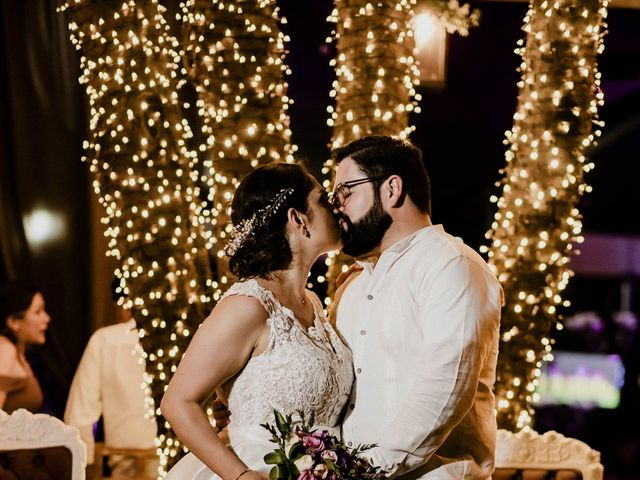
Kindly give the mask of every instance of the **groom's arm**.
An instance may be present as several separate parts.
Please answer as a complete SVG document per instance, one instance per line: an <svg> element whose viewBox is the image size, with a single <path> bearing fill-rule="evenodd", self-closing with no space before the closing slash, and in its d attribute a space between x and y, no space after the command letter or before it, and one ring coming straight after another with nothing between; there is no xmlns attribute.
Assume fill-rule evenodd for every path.
<svg viewBox="0 0 640 480"><path fill-rule="evenodd" d="M465 257L458 257L445 264L438 273L425 280L421 286L419 300L419 322L424 345L422 358L416 359L416 365L407 366L407 371L414 375L413 387L410 393L400 405L393 419L384 429L384 437L377 448L370 451L372 460L386 470L391 478L424 465L445 440L452 430L471 409L477 392L480 373L499 327L500 293L498 283L488 283L487 272L479 265Z"/></svg>

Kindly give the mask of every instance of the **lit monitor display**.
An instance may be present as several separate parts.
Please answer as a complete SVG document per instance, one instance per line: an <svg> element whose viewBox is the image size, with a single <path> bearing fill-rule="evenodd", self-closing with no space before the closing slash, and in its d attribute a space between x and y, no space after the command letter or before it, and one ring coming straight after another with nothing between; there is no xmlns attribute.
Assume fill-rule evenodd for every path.
<svg viewBox="0 0 640 480"><path fill-rule="evenodd" d="M585 408L600 408L615 409L620 403L620 390L624 382L624 368L620 357L616 355L554 351L554 360L544 365L537 392L540 396L539 405L556 405L561 404Z"/></svg>

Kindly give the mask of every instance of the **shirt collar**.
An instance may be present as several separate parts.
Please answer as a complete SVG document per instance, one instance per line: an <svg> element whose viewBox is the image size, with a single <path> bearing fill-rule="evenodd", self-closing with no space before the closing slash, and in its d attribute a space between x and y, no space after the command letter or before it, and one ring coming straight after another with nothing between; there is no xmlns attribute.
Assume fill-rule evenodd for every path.
<svg viewBox="0 0 640 480"><path fill-rule="evenodd" d="M443 227L440 223L436 225L432 225L422 228L411 234L399 240L386 249L380 256L379 258L374 257L370 257L365 259L357 260L355 261L369 273L371 273L376 265L376 261L384 256L386 257L391 256L391 260L400 256L404 253L414 244L430 234L437 232L444 232Z"/></svg>

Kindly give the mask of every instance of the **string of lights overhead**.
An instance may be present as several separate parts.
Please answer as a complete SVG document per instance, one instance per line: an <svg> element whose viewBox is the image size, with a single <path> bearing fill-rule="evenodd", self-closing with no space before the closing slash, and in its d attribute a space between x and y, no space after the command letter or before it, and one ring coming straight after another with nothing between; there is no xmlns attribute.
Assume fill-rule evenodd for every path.
<svg viewBox="0 0 640 480"><path fill-rule="evenodd" d="M572 275L568 263L573 244L581 242L581 217L577 207L582 196L591 190L584 180L584 174L594 167L587 157L588 150L595 144L603 124L598 118L598 108L603 102L596 56L603 51L603 38L606 28L607 0L533 0L524 19L525 40L520 40L516 51L521 57L518 105L512 129L506 135L507 152L501 196L491 198L497 205L495 220L487 236L491 244L483 249L504 288L506 304L502 313L500 354L498 358L496 390L498 423L500 427L515 431L530 427L538 395L536 391L543 361L552 359L553 329L563 329L558 309L570 303L561 296Z"/></svg>

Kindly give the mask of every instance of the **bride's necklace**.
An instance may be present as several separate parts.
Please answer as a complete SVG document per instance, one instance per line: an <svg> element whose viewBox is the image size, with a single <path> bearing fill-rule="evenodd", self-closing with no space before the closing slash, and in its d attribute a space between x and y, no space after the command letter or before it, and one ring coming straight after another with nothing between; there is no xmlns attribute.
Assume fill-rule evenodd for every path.
<svg viewBox="0 0 640 480"><path fill-rule="evenodd" d="M306 291L303 291L300 297L293 296L295 299L300 301L301 305L307 306L306 305L307 301L306 296ZM284 296L279 292L276 296L278 297L278 299L282 304L283 300L289 300L292 298L290 297L288 298ZM266 288L269 289L272 293L277 291L280 289L270 289L268 285Z"/></svg>

